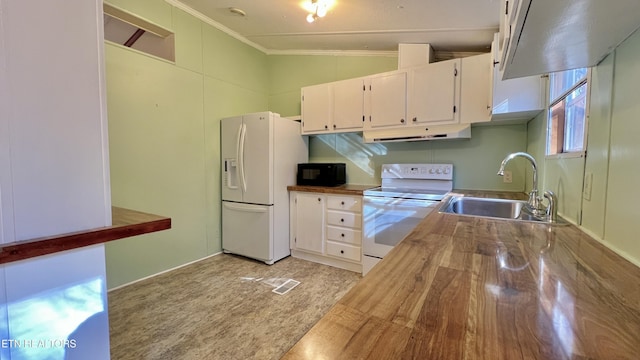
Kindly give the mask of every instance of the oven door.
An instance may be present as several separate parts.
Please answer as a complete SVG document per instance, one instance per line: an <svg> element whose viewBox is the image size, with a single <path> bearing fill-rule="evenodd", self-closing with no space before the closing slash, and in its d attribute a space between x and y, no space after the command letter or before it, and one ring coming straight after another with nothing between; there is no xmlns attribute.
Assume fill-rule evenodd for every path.
<svg viewBox="0 0 640 360"><path fill-rule="evenodd" d="M430 212L434 210L439 202L427 200L405 199L384 197L364 196L363 203L363 255L382 258L399 242L409 234Z"/></svg>

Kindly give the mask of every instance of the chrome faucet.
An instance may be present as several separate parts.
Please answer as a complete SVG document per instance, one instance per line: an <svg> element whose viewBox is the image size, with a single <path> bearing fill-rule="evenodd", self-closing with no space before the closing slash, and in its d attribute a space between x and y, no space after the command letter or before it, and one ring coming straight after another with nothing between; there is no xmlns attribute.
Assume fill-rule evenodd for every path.
<svg viewBox="0 0 640 360"><path fill-rule="evenodd" d="M548 202L548 206L546 212L546 216L548 221L551 222L557 222L557 197L552 191L548 190L544 192L544 196L547 200Z"/></svg>
<svg viewBox="0 0 640 360"><path fill-rule="evenodd" d="M538 194L537 163L533 156L524 152L516 152L508 155L502 162L497 175L504 176L505 167L509 161L517 157L523 157L530 161L533 169L533 180L532 189L529 195L528 203L526 207L531 213L533 215L541 218L546 216L548 209L542 205L542 199ZM553 209L555 212L556 205L556 201L553 201ZM550 208L552 200L548 198L550 203ZM555 200L555 195L553 195L553 200ZM548 221L552 221L550 216Z"/></svg>

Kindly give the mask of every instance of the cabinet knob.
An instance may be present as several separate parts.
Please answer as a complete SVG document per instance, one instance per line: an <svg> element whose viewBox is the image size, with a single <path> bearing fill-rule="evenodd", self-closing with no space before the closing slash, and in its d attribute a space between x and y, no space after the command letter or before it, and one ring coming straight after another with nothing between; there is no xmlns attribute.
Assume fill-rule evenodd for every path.
<svg viewBox="0 0 640 360"><path fill-rule="evenodd" d="M417 122L417 117L415 117L411 120L414 122Z"/></svg>
<svg viewBox="0 0 640 360"><path fill-rule="evenodd" d="M327 129L328 129L328 125L325 125L324 128Z"/></svg>
<svg viewBox="0 0 640 360"><path fill-rule="evenodd" d="M345 237L345 234L343 233L342 232L341 237Z"/></svg>
<svg viewBox="0 0 640 360"><path fill-rule="evenodd" d="M320 202L321 200L321 198L316 199Z"/></svg>
<svg viewBox="0 0 640 360"><path fill-rule="evenodd" d="M333 128L336 129L336 125L334 124L333 123Z"/></svg>
<svg viewBox="0 0 640 360"><path fill-rule="evenodd" d="M340 250L340 253L343 254L344 254L344 250Z"/></svg>
<svg viewBox="0 0 640 360"><path fill-rule="evenodd" d="M401 119L400 122L403 123L406 121L403 119Z"/></svg>
<svg viewBox="0 0 640 360"><path fill-rule="evenodd" d="M339 221L344 222L344 219L342 219Z"/></svg>
<svg viewBox="0 0 640 360"><path fill-rule="evenodd" d="M341 201L341 205L345 205L345 202L343 201Z"/></svg>

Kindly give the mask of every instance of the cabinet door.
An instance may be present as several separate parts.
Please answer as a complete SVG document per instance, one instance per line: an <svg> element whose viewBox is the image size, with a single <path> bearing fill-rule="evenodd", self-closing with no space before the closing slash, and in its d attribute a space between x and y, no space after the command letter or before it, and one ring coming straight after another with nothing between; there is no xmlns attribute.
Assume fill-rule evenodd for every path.
<svg viewBox="0 0 640 360"><path fill-rule="evenodd" d="M491 106L492 70L492 58L490 53L479 55L466 57L461 60L461 89L460 112L460 123L467 124L485 122L490 121Z"/></svg>
<svg viewBox="0 0 640 360"><path fill-rule="evenodd" d="M540 76L532 76L514 79L500 80L501 71L494 71L493 106L493 114L508 113L533 110L542 110L542 98L543 88Z"/></svg>
<svg viewBox="0 0 640 360"><path fill-rule="evenodd" d="M373 128L380 127L404 125L406 122L406 93L407 75L405 71L400 73L387 74L376 76L370 78L369 93L370 99L369 126Z"/></svg>
<svg viewBox="0 0 640 360"><path fill-rule="evenodd" d="M313 193L296 193L295 208L295 237L294 242L296 250L302 250L322 254L324 253L325 201L324 195Z"/></svg>
<svg viewBox="0 0 640 360"><path fill-rule="evenodd" d="M419 68L413 69L411 73L411 84L409 90L409 117L412 123L426 123L449 124L458 122L458 111L460 84L460 59L454 59L430 64Z"/></svg>
<svg viewBox="0 0 640 360"><path fill-rule="evenodd" d="M363 109L364 99L364 84L363 80L358 78L337 82L333 84L333 129L338 130L353 130L362 129L364 118Z"/></svg>
<svg viewBox="0 0 640 360"><path fill-rule="evenodd" d="M491 120L528 120L536 116L545 106L546 81L539 76L531 76L513 79L502 80L503 72L500 68L500 52L497 33L492 44L493 66L491 87Z"/></svg>
<svg viewBox="0 0 640 360"><path fill-rule="evenodd" d="M302 133L319 133L329 131L331 122L332 107L331 100L331 89L330 84L321 84L302 88L301 108L302 128Z"/></svg>

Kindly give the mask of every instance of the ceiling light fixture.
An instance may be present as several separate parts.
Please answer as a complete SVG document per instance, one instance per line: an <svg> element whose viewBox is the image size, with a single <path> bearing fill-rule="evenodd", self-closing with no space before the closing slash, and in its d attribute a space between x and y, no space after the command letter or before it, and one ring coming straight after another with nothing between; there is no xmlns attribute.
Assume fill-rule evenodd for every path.
<svg viewBox="0 0 640 360"><path fill-rule="evenodd" d="M229 7L231 8L228 8L229 12L233 14L241 17L245 17L246 16L246 12L241 9L233 7Z"/></svg>
<svg viewBox="0 0 640 360"><path fill-rule="evenodd" d="M305 6L305 7L309 13L306 18L307 22L313 23L316 19L324 17L327 13L328 4L326 0L310 0L310 5Z"/></svg>

